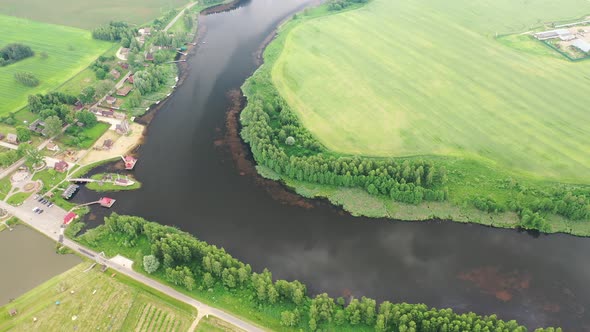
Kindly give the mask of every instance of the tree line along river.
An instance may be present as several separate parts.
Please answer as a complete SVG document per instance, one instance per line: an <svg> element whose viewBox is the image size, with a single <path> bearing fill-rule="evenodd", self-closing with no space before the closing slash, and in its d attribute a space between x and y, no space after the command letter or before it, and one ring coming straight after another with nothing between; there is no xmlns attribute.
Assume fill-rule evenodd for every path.
<svg viewBox="0 0 590 332"><path fill-rule="evenodd" d="M535 236L528 233L447 222L407 222L353 217L324 202L303 200L276 185L244 171L244 159L236 165L234 157L242 152L248 160L247 149L237 151L229 147L239 140L227 132L226 115L231 103L227 92L238 88L257 67L256 59L259 49L283 19L315 2L311 0L250 0L230 11L201 17L198 50L189 60L186 80L155 115L149 127L144 144L138 149L139 161L133 174L144 185L140 190L108 194L118 200L112 210L94 208L88 222L90 227L99 223L103 216L113 211L123 214L137 215L153 221L176 226L210 243L223 247L235 257L251 265L255 270L270 269L276 278L297 279L305 283L312 293L327 292L334 296L364 296L397 302L422 302L439 308L450 307L459 312L473 311L479 314L497 314L504 320L515 319L531 328L539 326L561 326L569 330L590 330L590 316L585 313L590 304L590 290L585 286L590 277L587 255L590 250L590 240L566 235ZM96 200L100 195L83 189L74 200L81 202ZM117 165L106 165L92 172L102 172Z"/></svg>

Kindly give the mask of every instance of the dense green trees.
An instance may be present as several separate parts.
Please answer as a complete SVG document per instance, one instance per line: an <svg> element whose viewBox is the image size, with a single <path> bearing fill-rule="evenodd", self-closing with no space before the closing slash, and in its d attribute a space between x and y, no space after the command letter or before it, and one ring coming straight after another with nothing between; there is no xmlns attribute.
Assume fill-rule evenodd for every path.
<svg viewBox="0 0 590 332"><path fill-rule="evenodd" d="M26 142L30 140L31 138L31 132L27 127L23 126L18 126L16 129L17 134L17 138L19 142Z"/></svg>
<svg viewBox="0 0 590 332"><path fill-rule="evenodd" d="M147 94L151 92L157 91L166 81L167 75L164 69L160 66L150 66L144 70L136 72L134 75L134 85L137 89L142 95Z"/></svg>
<svg viewBox="0 0 590 332"><path fill-rule="evenodd" d="M4 66L34 55L33 50L29 46L17 43L13 43L7 45L0 49L0 67Z"/></svg>
<svg viewBox="0 0 590 332"><path fill-rule="evenodd" d="M78 97L81 103L85 104L89 104L93 102L95 97L96 91L94 87L90 86L84 88L81 92Z"/></svg>
<svg viewBox="0 0 590 332"><path fill-rule="evenodd" d="M40 82L38 78L32 73L28 72L16 72L14 75L15 80L20 83L24 85L29 87L33 87L38 86Z"/></svg>
<svg viewBox="0 0 590 332"><path fill-rule="evenodd" d="M40 94L33 95L29 95L28 100L28 106L33 113L38 113L41 118L45 120L47 130L47 119L51 117L56 117L60 122L60 131L62 123L72 123L74 119L73 110L71 106L75 104L78 99L77 97L59 92L52 92L44 95ZM51 132L57 134L57 121L53 120L50 120ZM51 136L49 132L46 133Z"/></svg>
<svg viewBox="0 0 590 332"><path fill-rule="evenodd" d="M150 274L153 273L159 268L160 264L157 258L153 255L147 255L143 257L143 266L145 271Z"/></svg>
<svg viewBox="0 0 590 332"><path fill-rule="evenodd" d="M91 246L104 239L118 238L121 246L134 247L143 236L150 246L144 249L150 250L150 255L144 257L144 268L154 274L153 262L162 262L165 278L172 283L190 290L197 288L204 290L220 287L226 291L247 294L246 298L253 307L263 311L273 307L288 309L280 309L280 317L276 317L280 324L286 327L308 330L338 330L338 326L347 327L371 327L378 331L422 331L426 332L455 331L474 331L487 332L506 331L523 332L528 330L514 321L504 322L494 315L481 317L473 313L458 314L449 309L429 309L425 304L395 304L385 301L378 306L375 300L369 298L353 299L347 302L341 298L336 301L325 293L317 295L312 299L308 297L305 285L297 281L273 280L272 274L266 269L260 273L253 272L250 266L237 260L222 249L198 240L189 234L174 228L146 221L143 218L113 214L105 219L105 225L91 232L92 235L84 238ZM556 331L552 329L539 329L540 332ZM146 259L150 261L146 266Z"/></svg>
<svg viewBox="0 0 590 332"><path fill-rule="evenodd" d="M32 167L33 166L39 165L43 162L44 158L43 154L35 147L34 147L27 143L24 143L19 145L19 153L25 158L25 162L28 166Z"/></svg>
<svg viewBox="0 0 590 332"><path fill-rule="evenodd" d="M163 17L155 19L153 22L153 26L156 30L160 30L164 29L169 22L177 15L178 11L174 9L173 9L166 12Z"/></svg>
<svg viewBox="0 0 590 332"><path fill-rule="evenodd" d="M369 0L329 0L328 3L328 9L334 11L342 10L343 9L352 5L356 3L365 3Z"/></svg>
<svg viewBox="0 0 590 332"><path fill-rule="evenodd" d="M390 197L397 201L416 204L426 201L444 201L447 197L447 191L444 185L447 180L446 169L442 167L437 167L431 162L415 159L385 159L337 156L326 151L322 147L301 124L286 104L277 96L273 97L258 95L250 98L248 107L242 112L241 119L243 126L242 137L250 145L257 163L264 165L283 175L296 180L329 185L363 188L372 195Z"/></svg>
<svg viewBox="0 0 590 332"><path fill-rule="evenodd" d="M93 38L102 40L111 41L122 41L124 38L128 42L135 37L135 31L131 28L130 28L126 22L111 22L107 25L101 26L93 30L92 33ZM126 47L129 47L129 45L122 45Z"/></svg>
<svg viewBox="0 0 590 332"><path fill-rule="evenodd" d="M195 18L194 17L188 10L185 10L183 16L183 21L185 28L189 31L191 31L194 25Z"/></svg>
<svg viewBox="0 0 590 332"><path fill-rule="evenodd" d="M77 118L77 120L89 128L93 127L98 123L97 118L95 114L87 110L83 110L81 111L80 111L76 114Z"/></svg>
<svg viewBox="0 0 590 332"><path fill-rule="evenodd" d="M63 126L63 121L57 116L53 115L46 118L44 122L45 124L45 130L48 137L52 137L56 136L60 134Z"/></svg>

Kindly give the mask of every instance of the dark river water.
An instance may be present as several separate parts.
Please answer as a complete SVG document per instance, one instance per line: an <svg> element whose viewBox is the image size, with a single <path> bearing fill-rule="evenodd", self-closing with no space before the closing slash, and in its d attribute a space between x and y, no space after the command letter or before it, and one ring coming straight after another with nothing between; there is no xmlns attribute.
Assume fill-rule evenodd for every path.
<svg viewBox="0 0 590 332"><path fill-rule="evenodd" d="M561 235L535 237L526 233L446 222L402 222L352 217L323 202L311 202L311 209L280 202L254 176L242 176L228 150L214 143L224 136L226 112L229 106L228 91L239 87L256 68L256 52L281 20L312 2L299 0L251 0L230 11L201 18L201 42L196 54L189 59L188 78L157 113L149 128L145 142L138 152L140 159L133 173L144 184L140 191L109 194L118 200L113 210L119 213L137 215L162 223L176 226L208 242L222 247L257 270L268 267L276 278L295 279L305 282L312 293L327 292L334 296L346 295L367 296L382 300L420 302L441 308L450 307L460 312L473 311L480 314L497 313L503 320L515 319L531 328L547 325L561 326L570 331L590 331L590 325L590 264L590 239ZM75 200L90 201L99 195L82 190ZM95 225L108 210L95 208Z"/></svg>

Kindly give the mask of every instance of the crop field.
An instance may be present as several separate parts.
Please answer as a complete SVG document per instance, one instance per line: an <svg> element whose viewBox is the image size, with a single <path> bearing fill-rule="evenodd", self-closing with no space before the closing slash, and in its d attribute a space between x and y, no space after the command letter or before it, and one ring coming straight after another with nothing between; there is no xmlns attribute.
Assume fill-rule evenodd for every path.
<svg viewBox="0 0 590 332"><path fill-rule="evenodd" d="M101 273L98 266L87 272L83 271L92 264L85 262L39 286L0 309L0 331L7 331L159 331L186 331L193 322L195 313L192 309L124 277L112 278L110 272ZM19 313L11 318L8 313L14 308Z"/></svg>
<svg viewBox="0 0 590 332"><path fill-rule="evenodd" d="M187 4L188 0L128 0L124 1L112 0L91 1L87 0L72 1L68 0L39 1L35 0L3 0L0 9L0 13L49 23L76 27L84 29L92 29L98 26L114 21L125 21L135 24L142 24L157 18L170 9L179 8Z"/></svg>
<svg viewBox="0 0 590 332"><path fill-rule="evenodd" d="M101 54L111 47L111 43L93 40L90 32L75 28L48 24L7 16L0 15L0 47L10 43L16 42L25 44L31 47L35 53L34 57L25 59L4 67L0 67L0 115L13 111L25 105L29 94L46 92L55 88L84 69ZM27 87L17 83L13 77L14 73L23 71L32 72L40 81L40 85L36 87ZM47 57L41 56L45 52Z"/></svg>
<svg viewBox="0 0 590 332"><path fill-rule="evenodd" d="M546 21L572 19L590 13L590 2L578 0L551 1L547 0L515 1L510 0L444 1L428 0L406 1L374 0L359 9L308 20L287 31L284 48L272 69L272 81L309 130L330 150L340 153L374 156L400 156L433 155L466 157L523 176L575 183L590 183L590 95L588 91L590 61L570 62L547 47L521 34Z"/></svg>

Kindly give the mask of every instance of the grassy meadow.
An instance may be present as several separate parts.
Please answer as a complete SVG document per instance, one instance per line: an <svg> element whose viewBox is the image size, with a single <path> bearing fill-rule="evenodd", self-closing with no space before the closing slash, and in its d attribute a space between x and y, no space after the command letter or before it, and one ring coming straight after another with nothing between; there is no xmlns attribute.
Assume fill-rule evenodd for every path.
<svg viewBox="0 0 590 332"><path fill-rule="evenodd" d="M7 331L96 331L187 331L196 316L196 310L189 306L167 297L124 276L111 277L111 271L100 272L100 265L89 271L84 272L92 263L87 261L37 287L10 303L0 308L0 331ZM10 318L8 311L16 308L19 314ZM61 303L56 306L56 300ZM33 321L34 316L38 321Z"/></svg>
<svg viewBox="0 0 590 332"><path fill-rule="evenodd" d="M26 104L28 95L36 93L43 93L54 89L84 69L101 54L110 48L113 44L103 41L93 40L89 31L63 26L47 24L14 17L0 15L0 47L10 43L22 43L31 47L35 53L33 57L25 59L4 67L0 67L0 115L14 111ZM28 87L17 83L13 77L14 73L24 71L31 72L39 78L41 84L36 87ZM42 57L42 53L47 53L47 58Z"/></svg>
<svg viewBox="0 0 590 332"><path fill-rule="evenodd" d="M283 50L272 68L272 82L310 131L329 149L338 153L372 156L414 156L425 155L454 156L477 161L486 166L529 178L563 182L590 184L590 121L588 84L590 61L570 62L548 48L522 35L495 38L496 34L521 33L550 20L572 19L590 13L590 2L580 0L515 2L510 0L461 0L446 2L431 0L403 1L374 0L359 9L308 20L293 27L285 38Z"/></svg>
<svg viewBox="0 0 590 332"><path fill-rule="evenodd" d="M86 29L90 29L114 21L125 21L134 24L142 24L158 17L168 10L181 7L188 4L188 0L129 0L125 1L109 0L96 1L84 0L79 1L59 0L46 1L26 0L3 0L0 9L0 13L49 23L71 26Z"/></svg>

